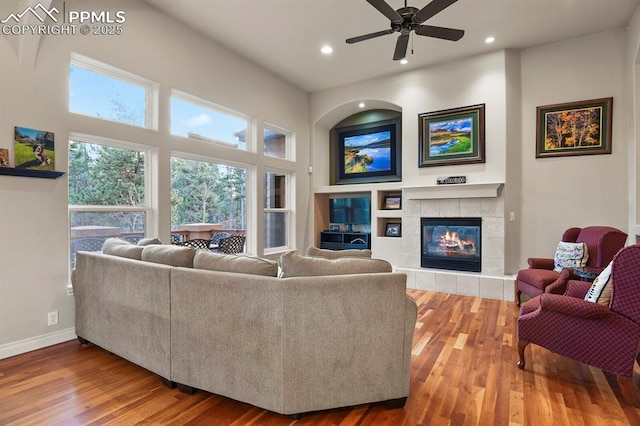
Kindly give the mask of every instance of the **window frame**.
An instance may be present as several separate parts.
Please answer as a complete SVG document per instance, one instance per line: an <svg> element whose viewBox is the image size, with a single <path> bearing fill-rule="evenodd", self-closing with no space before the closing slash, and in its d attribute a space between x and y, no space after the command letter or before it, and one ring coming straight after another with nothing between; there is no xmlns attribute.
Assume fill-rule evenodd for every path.
<svg viewBox="0 0 640 426"><path fill-rule="evenodd" d="M245 170L245 219L246 225L244 230L246 238L246 250L245 254L255 253L251 244L254 240L256 232L254 224L254 215L252 211L254 204L253 198L256 190L253 176L255 175L255 166L249 163L237 162L222 158L195 154L183 151L171 151L169 157L169 164L171 164L171 159L178 158L185 160L204 162L222 165L229 167L241 168ZM171 165L168 173L171 175ZM169 188L171 192L171 183ZM171 228L171 222L168 227Z"/></svg>
<svg viewBox="0 0 640 426"><path fill-rule="evenodd" d="M265 158L274 158L282 160L295 162L295 133L280 126L278 126L269 122L265 121L263 124L262 141L263 145L263 154ZM285 157L278 157L264 153L265 138L264 133L268 130L282 134L285 136Z"/></svg>
<svg viewBox="0 0 640 426"><path fill-rule="evenodd" d="M150 235L155 221L154 203L152 185L153 163L152 159L153 151L151 147L132 142L118 140L75 132L70 132L67 144L71 141L99 145L128 150L143 152L145 156L144 197L144 206L109 205L70 205L67 196L69 237L70 239L71 227L70 219L72 212L145 212L145 236Z"/></svg>
<svg viewBox="0 0 640 426"><path fill-rule="evenodd" d="M145 91L145 113L144 111L145 122L143 126L98 116L86 114L70 110L70 96L67 103L67 109L69 113L75 114L96 119L103 120L139 128L144 128L158 131L158 114L159 84L153 81L121 69L79 54L72 51L70 56L69 73L73 65L91 72L95 73L133 85L142 87ZM69 78L69 93L71 92L70 76Z"/></svg>
<svg viewBox="0 0 640 426"><path fill-rule="evenodd" d="M250 116L191 94L175 89L171 89L169 100L170 110L170 115L169 133L174 136L189 140L201 141L234 150L250 152L255 152L255 146L253 139L254 118ZM172 131L173 114L172 101L174 98L183 102L191 104L198 107L210 110L216 113L228 116L236 119L246 121L245 147L244 149L237 146L233 146L233 143L226 141L216 139L206 135L201 135L203 138L193 138L186 135L177 134Z"/></svg>
<svg viewBox="0 0 640 426"><path fill-rule="evenodd" d="M267 231L264 221L267 213L286 213L287 235L286 245L282 246L266 248L266 239L264 240L262 250L265 255L286 251L291 249L296 245L292 245L292 241L295 241L295 211L294 207L295 203L295 172L292 170L287 170L271 167L265 167L263 177L265 189L268 184L266 177L268 173L276 174L285 176L285 195L283 199L285 203L283 208L265 207L266 194L263 195L264 198L262 203L263 233Z"/></svg>

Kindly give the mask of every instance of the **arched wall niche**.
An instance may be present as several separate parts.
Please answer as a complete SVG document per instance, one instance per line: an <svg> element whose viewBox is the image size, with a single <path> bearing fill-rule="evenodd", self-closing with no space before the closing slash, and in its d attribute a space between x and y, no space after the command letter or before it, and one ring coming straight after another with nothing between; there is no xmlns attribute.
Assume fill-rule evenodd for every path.
<svg viewBox="0 0 640 426"><path fill-rule="evenodd" d="M328 186L330 183L330 165L331 129L340 124L345 124L352 117L361 119L374 121L376 117L381 117L378 111L389 111L389 113L398 113L401 117L402 111L402 106L385 101L372 99L358 99L341 104L325 112L314 122L312 130L312 147L310 151L311 156L310 163L313 167L313 177L312 181L314 187L323 186ZM365 106L362 108L359 106L362 102Z"/></svg>

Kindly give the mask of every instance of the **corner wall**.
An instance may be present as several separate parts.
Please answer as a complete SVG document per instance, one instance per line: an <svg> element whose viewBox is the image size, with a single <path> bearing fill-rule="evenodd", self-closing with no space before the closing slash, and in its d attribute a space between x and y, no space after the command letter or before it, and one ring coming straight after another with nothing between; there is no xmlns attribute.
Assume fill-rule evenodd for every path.
<svg viewBox="0 0 640 426"><path fill-rule="evenodd" d="M0 57L4 58L0 72L0 147L13 150L13 126L23 126L55 132L56 170L67 171L67 141L70 132L89 134L146 145L153 147L154 165L159 165L155 178L154 204L159 205L157 221L152 226L164 242L170 235L170 177L169 168L171 153L177 152L249 163L259 176L266 167L279 167L282 161L243 151L235 151L171 135L169 95L174 88L255 117L257 131L261 132L265 121L293 131L296 135L296 246L302 248L306 231L309 201L309 151L308 94L222 47L141 1L113 0L109 2L98 1L66 0L67 10L126 10L125 32L122 36L55 35L34 39L29 36L0 36ZM69 254L67 199L67 176L55 180L0 176L0 223L3 227L0 242L0 358L74 338L74 299L67 295ZM68 113L68 87L70 55L72 51L158 82L160 129L154 131ZM21 12L25 3L16 0L1 2L0 11ZM47 327L47 312L59 311L59 325ZM262 206L259 189L257 193L249 194L255 207ZM262 225L255 212L252 224ZM53 2L62 11L62 2Z"/></svg>

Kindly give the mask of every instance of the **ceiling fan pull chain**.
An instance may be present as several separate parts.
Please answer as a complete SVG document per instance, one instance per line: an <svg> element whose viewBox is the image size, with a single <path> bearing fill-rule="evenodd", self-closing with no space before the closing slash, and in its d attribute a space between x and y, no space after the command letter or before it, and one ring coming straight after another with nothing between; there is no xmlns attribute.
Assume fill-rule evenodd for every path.
<svg viewBox="0 0 640 426"><path fill-rule="evenodd" d="M412 31L411 36L411 55L415 54L414 53L414 36ZM405 0L405 4L406 2L406 0Z"/></svg>

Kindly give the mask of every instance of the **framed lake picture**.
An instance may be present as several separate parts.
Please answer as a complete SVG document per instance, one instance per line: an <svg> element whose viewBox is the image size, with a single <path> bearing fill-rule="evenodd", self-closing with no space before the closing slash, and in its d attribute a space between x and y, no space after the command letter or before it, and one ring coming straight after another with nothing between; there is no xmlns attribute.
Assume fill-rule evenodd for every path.
<svg viewBox="0 0 640 426"><path fill-rule="evenodd" d="M613 97L537 107L536 158L560 156L569 156L595 154L611 154L611 136Z"/></svg>
<svg viewBox="0 0 640 426"><path fill-rule="evenodd" d="M401 119L397 118L358 125L336 128L331 147L333 170L336 184L347 184L371 182L401 181Z"/></svg>
<svg viewBox="0 0 640 426"><path fill-rule="evenodd" d="M485 104L469 106L419 114L419 167L454 165L472 163L485 163Z"/></svg>

